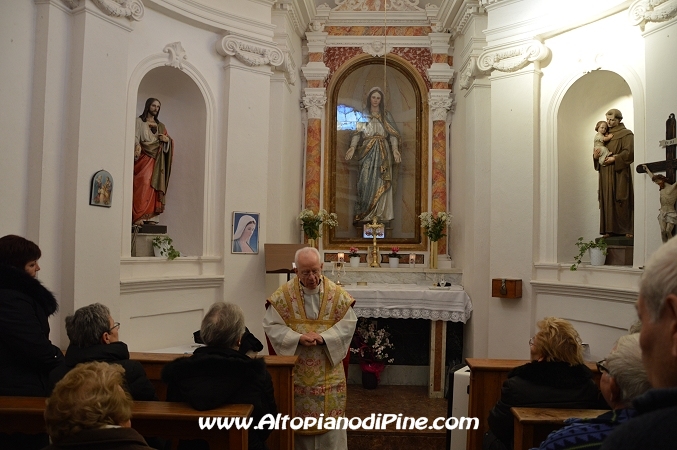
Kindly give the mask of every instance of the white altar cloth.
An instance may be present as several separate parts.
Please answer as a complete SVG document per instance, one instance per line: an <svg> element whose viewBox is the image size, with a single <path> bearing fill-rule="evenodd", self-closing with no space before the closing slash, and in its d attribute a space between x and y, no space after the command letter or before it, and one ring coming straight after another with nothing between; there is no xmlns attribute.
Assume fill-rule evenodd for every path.
<svg viewBox="0 0 677 450"><path fill-rule="evenodd" d="M373 284L366 286L349 285L344 287L356 300L354 311L358 317L389 318L418 318L422 319L461 322L465 323L470 318L472 311L472 303L470 298L461 286L452 286L447 289L431 289L427 286L423 286L412 284Z"/></svg>

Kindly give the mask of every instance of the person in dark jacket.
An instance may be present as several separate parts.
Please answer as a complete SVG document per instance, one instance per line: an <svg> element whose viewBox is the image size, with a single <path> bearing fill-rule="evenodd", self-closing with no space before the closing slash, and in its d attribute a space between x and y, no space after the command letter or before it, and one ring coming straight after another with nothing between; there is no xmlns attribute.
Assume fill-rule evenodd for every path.
<svg viewBox="0 0 677 450"><path fill-rule="evenodd" d="M168 385L167 400L188 402L196 410L208 410L227 404L253 404L253 424L249 431L249 450L263 450L267 448L265 441L273 430L253 428L266 414L277 415L271 376L267 370L263 359L252 359L238 351L245 329L244 314L239 306L228 303L214 303L202 321L200 335L206 346L196 349L192 356L178 359L167 364L162 371L162 378ZM181 448L201 448L198 440L189 443L183 442Z"/></svg>
<svg viewBox="0 0 677 450"><path fill-rule="evenodd" d="M592 372L583 362L583 351L579 335L568 321L552 317L547 317L537 323L539 331L529 342L532 362L517 367L508 373L508 378L503 384L500 399L490 413L488 419L490 431L485 434L484 441L485 448L494 449L512 448L513 443L514 421L510 408L517 407L567 408L576 409L607 409L608 407L592 378Z"/></svg>
<svg viewBox="0 0 677 450"><path fill-rule="evenodd" d="M38 262L42 252L36 244L22 237L14 235L8 235L0 238L0 396L22 396L43 397L48 395L48 376L51 370L63 364L65 360L60 349L51 343L49 338L50 330L48 318L58 310L57 299L35 277L40 268ZM34 436L0 434L0 448L28 450L34 448L41 448L48 442L45 434Z"/></svg>
<svg viewBox="0 0 677 450"><path fill-rule="evenodd" d="M119 364L125 369L126 386L134 400L143 401L152 401L157 400L156 392L152 384L148 379L140 362L130 360L127 345L119 340L118 335L120 324L113 321L109 308L99 302L77 309L74 314L66 318L66 329L70 342L65 357L65 365L54 369L50 374L50 382L52 387L78 364L86 362L96 361Z"/></svg>
<svg viewBox="0 0 677 450"><path fill-rule="evenodd" d="M600 389L611 410L593 419L568 419L567 426L551 433L541 444L538 450L568 450L581 449L592 450L599 449L608 435L618 426L635 416L636 412L632 405L633 400L647 391L650 387L646 372L643 366L638 333L620 337L611 352L605 359L596 363L601 373Z"/></svg>
<svg viewBox="0 0 677 450"><path fill-rule="evenodd" d="M52 442L45 450L134 450L151 449L141 435L131 428L131 412L133 401L128 393L122 388L124 381L123 368L116 364L109 364L102 362L82 363L69 372L55 387L50 397L47 401L44 415L46 427Z"/></svg>
<svg viewBox="0 0 677 450"><path fill-rule="evenodd" d="M640 342L643 362L652 388L633 402L638 415L619 427L609 435L602 446L602 450L637 450L650 449L654 450L673 449L677 446L677 361L677 238L671 238L654 253L645 265L640 284L637 311L641 321Z"/></svg>

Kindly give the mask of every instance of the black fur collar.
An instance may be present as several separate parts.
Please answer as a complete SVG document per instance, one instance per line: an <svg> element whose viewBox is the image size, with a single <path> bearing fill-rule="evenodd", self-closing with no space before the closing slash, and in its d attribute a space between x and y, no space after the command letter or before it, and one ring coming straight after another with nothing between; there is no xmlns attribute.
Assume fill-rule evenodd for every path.
<svg viewBox="0 0 677 450"><path fill-rule="evenodd" d="M0 265L0 290L3 289L16 291L31 298L39 304L44 310L47 316L54 314L58 309L58 304L54 295L41 284L40 281L34 278L24 271L8 265Z"/></svg>
<svg viewBox="0 0 677 450"><path fill-rule="evenodd" d="M587 380L592 379L592 373L588 367L584 365L571 366L567 363L561 362L534 361L515 368L508 373L508 378L515 377L520 377L534 384L562 388L570 388L579 386Z"/></svg>

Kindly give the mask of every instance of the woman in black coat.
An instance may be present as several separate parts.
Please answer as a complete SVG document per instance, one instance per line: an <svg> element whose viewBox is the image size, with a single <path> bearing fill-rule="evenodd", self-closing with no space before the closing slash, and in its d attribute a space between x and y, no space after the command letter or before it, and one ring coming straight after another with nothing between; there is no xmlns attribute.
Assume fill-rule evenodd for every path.
<svg viewBox="0 0 677 450"><path fill-rule="evenodd" d="M19 236L10 235L0 238L0 395L9 396L48 396L48 376L50 371L64 363L64 357L60 349L52 344L49 339L50 327L47 318L57 311L58 305L54 296L35 277L40 268L37 262L41 255L39 246Z"/></svg>
<svg viewBox="0 0 677 450"><path fill-rule="evenodd" d="M167 400L188 402L196 410L206 410L229 404L253 404L252 425L249 430L249 450L266 450L265 441L273 430L254 428L265 415L270 414L275 417L277 413L271 376L267 370L263 359L252 359L238 351L245 329L243 312L239 306L227 303L215 303L209 310L202 322L200 335L206 346L196 349L192 356L178 359L166 365L162 372L162 378L168 385ZM180 448L202 448L200 441L183 442Z"/></svg>
<svg viewBox="0 0 677 450"><path fill-rule="evenodd" d="M547 317L538 323L539 332L529 341L532 362L517 367L508 373L508 378L503 384L500 399L490 413L488 419L490 431L484 437L484 447L490 449L511 449L513 445L514 419L510 407L568 408L573 409L609 409L593 379L591 370L584 364L582 347L579 335L568 321L552 317Z"/></svg>
<svg viewBox="0 0 677 450"><path fill-rule="evenodd" d="M35 277L40 268L37 262L41 255L39 247L34 243L20 236L8 235L0 238L0 396L24 396L43 397L48 395L48 376L51 370L64 364L64 357L60 349L52 344L49 338L50 330L48 318L57 311L58 305L54 296ZM47 443L46 434L34 436L0 434L0 448L25 450L44 447Z"/></svg>

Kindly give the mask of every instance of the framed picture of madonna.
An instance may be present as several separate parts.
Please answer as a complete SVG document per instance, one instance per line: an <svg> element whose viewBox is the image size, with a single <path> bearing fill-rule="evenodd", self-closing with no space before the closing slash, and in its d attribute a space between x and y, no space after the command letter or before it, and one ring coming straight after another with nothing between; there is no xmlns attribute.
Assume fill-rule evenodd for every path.
<svg viewBox="0 0 677 450"><path fill-rule="evenodd" d="M350 245L366 243L362 227L376 218L384 224L385 232L381 245L396 244L411 248L423 249L419 217L422 204L427 205L427 171L428 167L427 134L427 89L420 75L407 61L390 54L385 65L383 59L367 55L333 77L328 92L326 147L327 154L325 197L329 204L329 210L337 213L339 226L327 232L326 248L342 248Z"/></svg>
<svg viewBox="0 0 677 450"><path fill-rule="evenodd" d="M245 212L239 212L233 211L232 248L232 253L251 254L258 254L259 247L259 213Z"/></svg>

